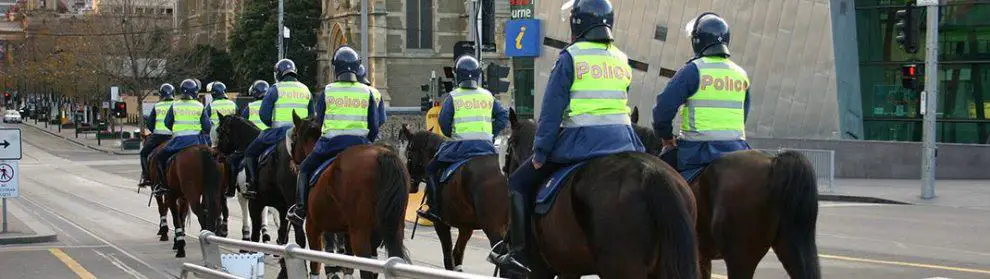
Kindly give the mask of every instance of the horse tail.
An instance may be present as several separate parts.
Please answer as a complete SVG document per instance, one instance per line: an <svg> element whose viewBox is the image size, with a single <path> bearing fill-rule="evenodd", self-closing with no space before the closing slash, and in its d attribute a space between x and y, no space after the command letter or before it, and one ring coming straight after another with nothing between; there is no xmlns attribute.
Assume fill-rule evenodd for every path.
<svg viewBox="0 0 990 279"><path fill-rule="evenodd" d="M217 221L221 210L217 203L220 201L219 169L216 164L217 164L209 150L205 148L199 151L202 165L203 189L203 199L206 213L204 217L209 218L207 225L212 223L214 227L210 229L216 230Z"/></svg>
<svg viewBox="0 0 990 279"><path fill-rule="evenodd" d="M645 168L645 180L643 186L646 193L645 197L649 215L652 219L653 230L659 238L656 245L660 247L659 263L661 278L698 278L698 254L695 227L696 212L693 208L693 201L686 199L688 188L678 184L673 172L665 172L663 166L654 166Z"/></svg>
<svg viewBox="0 0 990 279"><path fill-rule="evenodd" d="M405 168L405 162L399 157L397 152L386 150L378 154L378 177L376 186L378 194L375 216L377 216L376 225L382 237L382 243L390 257L399 257L408 260L407 252L402 243L404 218L408 195L407 188L410 180L408 172Z"/></svg>
<svg viewBox="0 0 990 279"><path fill-rule="evenodd" d="M806 157L795 151L786 151L777 155L772 161L769 183L772 204L777 205L779 214L779 227L777 233L776 245L784 245L789 256L780 259L785 266L799 267L794 270L806 273L795 276L802 278L820 278L820 270L815 241L815 235L818 209L817 180L813 167Z"/></svg>

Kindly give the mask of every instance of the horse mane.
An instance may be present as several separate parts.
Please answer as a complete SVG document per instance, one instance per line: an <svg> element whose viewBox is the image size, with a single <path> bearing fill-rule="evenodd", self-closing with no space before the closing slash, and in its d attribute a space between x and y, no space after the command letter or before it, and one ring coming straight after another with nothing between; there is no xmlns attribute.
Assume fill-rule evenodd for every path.
<svg viewBox="0 0 990 279"><path fill-rule="evenodd" d="M438 150L441 143L447 140L444 137L432 132L424 130L419 130L421 131L414 132L410 138L409 137L410 146L414 146L426 148L428 150Z"/></svg>
<svg viewBox="0 0 990 279"><path fill-rule="evenodd" d="M661 149L661 141L660 139L651 128L644 126L637 125L633 125L634 132L635 132L643 144L646 149L647 153L652 155L659 156Z"/></svg>

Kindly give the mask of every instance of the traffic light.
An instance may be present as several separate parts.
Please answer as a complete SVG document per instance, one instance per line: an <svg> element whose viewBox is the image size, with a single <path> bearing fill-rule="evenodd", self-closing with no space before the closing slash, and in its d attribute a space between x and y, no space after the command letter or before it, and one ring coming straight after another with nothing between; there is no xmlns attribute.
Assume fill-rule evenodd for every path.
<svg viewBox="0 0 990 279"><path fill-rule="evenodd" d="M495 63L490 63L485 72L485 81L487 85L486 87L494 94L496 94L508 92L510 83L506 80L502 80L508 77L509 71L509 67L500 65Z"/></svg>
<svg viewBox="0 0 990 279"><path fill-rule="evenodd" d="M441 92L441 95L451 92L454 90L454 82L452 81L445 81L441 80L441 87L440 87L443 92Z"/></svg>
<svg viewBox="0 0 990 279"><path fill-rule="evenodd" d="M127 110L126 103L124 102L114 102L114 106L112 112L115 118L126 118L127 116Z"/></svg>
<svg viewBox="0 0 990 279"><path fill-rule="evenodd" d="M906 89L911 90L915 90L917 82L918 69L916 64L907 64L901 66L902 74L902 86Z"/></svg>
<svg viewBox="0 0 990 279"><path fill-rule="evenodd" d="M422 97L421 98L421 111L424 112L428 111L429 110L433 107L433 103L429 96L424 96Z"/></svg>
<svg viewBox="0 0 990 279"><path fill-rule="evenodd" d="M481 33L482 51L487 52L496 52L495 43L495 6L494 4L495 0L481 0Z"/></svg>
<svg viewBox="0 0 990 279"><path fill-rule="evenodd" d="M913 5L909 4L904 9L900 9L895 12L895 23L894 27L896 36L895 39L898 45L907 52L912 54L917 53L919 46L920 21L915 12Z"/></svg>

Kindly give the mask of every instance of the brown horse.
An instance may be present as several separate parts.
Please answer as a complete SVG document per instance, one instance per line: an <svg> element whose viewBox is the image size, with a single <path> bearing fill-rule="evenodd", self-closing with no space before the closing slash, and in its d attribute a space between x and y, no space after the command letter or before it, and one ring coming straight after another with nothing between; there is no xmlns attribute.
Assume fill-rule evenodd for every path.
<svg viewBox="0 0 990 279"><path fill-rule="evenodd" d="M324 235L328 233L346 233L351 254L362 257L375 257L379 244L384 247L390 257L399 257L408 260L403 242L405 220L404 215L408 199L409 174L398 153L390 147L369 144L350 147L337 155L337 159L319 178L309 196L308 209L308 218L304 224L310 249L324 248ZM293 113L294 128L291 137L291 152L294 163L299 164L314 148L316 143L321 136L322 119L301 119ZM319 275L320 262L311 262L310 271L312 275ZM377 274L362 271L362 278L376 278Z"/></svg>
<svg viewBox="0 0 990 279"><path fill-rule="evenodd" d="M816 178L813 167L807 159L798 152L786 151L773 157L754 150L729 153L713 162L690 184L696 198L698 212L697 227L702 278L711 278L711 260L716 259L725 259L729 278L753 278L757 265L771 247L791 278L821 278L815 238L815 232L818 208ZM659 140L651 129L637 126L636 131L644 143L652 143L658 146L648 147L659 155ZM672 160L676 160L676 154L665 154ZM634 113L633 119L638 119L638 113Z"/></svg>
<svg viewBox="0 0 990 279"><path fill-rule="evenodd" d="M499 161L497 155L473 157L454 173L447 184L441 187L440 198L443 222L433 224L441 244L445 269L461 271L466 244L475 229L482 229L493 246L502 240L508 221L508 197L506 176L499 171ZM411 132L406 125L402 125L401 135L408 143L406 150L408 160L407 166L414 181L419 182L426 176L425 168L444 140L440 135L427 131ZM451 249L451 226L458 228L458 238L455 246ZM414 188L418 185L410 185Z"/></svg>
<svg viewBox="0 0 990 279"><path fill-rule="evenodd" d="M159 235L159 241L168 241L168 236L169 228L167 224L167 216L169 208L165 201L165 197L162 193L158 195L153 195L154 198L158 207L158 211L160 218L159 229L156 235ZM164 147L167 141L165 141L154 147L152 152L149 156L148 161L149 174L153 177L157 176L157 167L155 164L154 157L160 149ZM146 139L149 135L142 132L141 137L142 141ZM156 180L155 183L159 183ZM162 184L161 187L165 187Z"/></svg>
<svg viewBox="0 0 990 279"><path fill-rule="evenodd" d="M153 183L159 183L169 189L165 196L165 203L171 211L175 228L175 235L173 248L176 252L176 257L180 258L185 257L185 223L190 207L197 216L202 229L212 231L216 230L220 217L222 197L222 190L220 184L220 171L209 147L205 145L195 145L186 148L175 154L175 158L164 170L165 176L158 175L159 169L153 161L149 166ZM164 176L164 181L159 180Z"/></svg>
<svg viewBox="0 0 990 279"><path fill-rule="evenodd" d="M693 196L686 182L669 166L654 156L645 153L625 152L590 160L563 181L554 203L546 214L534 217L532 236L535 241L530 256L531 278L551 278L555 275L565 278L574 278L588 274L597 274L603 279L620 278L698 278L697 250L694 227L696 215ZM518 121L514 110L509 112L512 132L509 142L508 166L516 166L531 156L536 124L530 120Z"/></svg>

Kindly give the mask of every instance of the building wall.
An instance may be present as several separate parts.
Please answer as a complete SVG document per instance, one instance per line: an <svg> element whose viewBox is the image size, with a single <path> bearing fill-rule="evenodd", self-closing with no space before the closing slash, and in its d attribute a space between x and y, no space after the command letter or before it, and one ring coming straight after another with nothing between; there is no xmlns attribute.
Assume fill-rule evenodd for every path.
<svg viewBox="0 0 990 279"><path fill-rule="evenodd" d="M176 0L176 12L175 16L177 23L177 27L181 30L180 35L180 47L190 48L201 44L210 45L219 49L227 49L227 44L229 33L233 31L237 5L233 1L221 0Z"/></svg>
<svg viewBox="0 0 990 279"><path fill-rule="evenodd" d="M840 138L845 130L857 135L862 133L855 123L841 124L838 117L839 106L838 83L842 82L843 91L859 92L849 88L850 80L856 77L847 75L837 79L830 0L766 0L762 1L740 0L678 0L666 1L644 0L613 1L616 13L615 33L617 45L632 59L648 64L647 71L635 70L629 95L630 105L651 112L656 96L669 81L669 77L661 76L661 71L670 75L693 56L689 39L685 35L685 24L704 11L711 11L719 14L727 20L733 32L730 46L733 60L747 70L751 80L751 109L747 126L749 136L771 137ZM566 42L570 36L568 23L559 19L562 0L541 0L536 2L537 18L543 19L546 37ZM536 92L535 102L538 115L544 88L559 49L544 45L542 56L536 60ZM652 123L651 113L644 113L642 123ZM844 24L839 24L843 28L851 28Z"/></svg>

